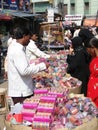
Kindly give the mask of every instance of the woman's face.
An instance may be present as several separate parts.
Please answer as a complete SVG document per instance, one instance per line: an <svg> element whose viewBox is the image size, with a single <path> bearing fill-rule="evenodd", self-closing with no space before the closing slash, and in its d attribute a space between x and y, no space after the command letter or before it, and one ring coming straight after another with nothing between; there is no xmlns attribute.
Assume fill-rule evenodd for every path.
<svg viewBox="0 0 98 130"><path fill-rule="evenodd" d="M93 57L97 56L96 55L94 46L93 48L87 48L87 52Z"/></svg>

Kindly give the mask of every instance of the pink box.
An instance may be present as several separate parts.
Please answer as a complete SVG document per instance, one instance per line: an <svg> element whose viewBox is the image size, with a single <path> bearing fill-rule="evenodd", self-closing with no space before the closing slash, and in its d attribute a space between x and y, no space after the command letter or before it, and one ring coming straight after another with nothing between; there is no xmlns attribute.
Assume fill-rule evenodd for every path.
<svg viewBox="0 0 98 130"><path fill-rule="evenodd" d="M22 112L23 117L24 116L28 116L33 117L36 111L36 110L27 109L23 109Z"/></svg>
<svg viewBox="0 0 98 130"><path fill-rule="evenodd" d="M44 122L49 122L50 123L51 122L51 118L49 117L39 116L35 116L33 121Z"/></svg>
<svg viewBox="0 0 98 130"><path fill-rule="evenodd" d="M50 107L38 106L37 111L39 112L43 112L52 113L54 111L54 107Z"/></svg>
<svg viewBox="0 0 98 130"><path fill-rule="evenodd" d="M59 98L61 98L65 95L62 93L52 92L48 92L49 95L55 95Z"/></svg>
<svg viewBox="0 0 98 130"><path fill-rule="evenodd" d="M56 97L56 95L52 96L54 95L51 96L51 95L47 96L42 96L40 99L41 102L50 102L55 103L57 95Z"/></svg>
<svg viewBox="0 0 98 130"><path fill-rule="evenodd" d="M23 103L23 108L29 109L33 109L37 108L38 104L39 103L25 103L27 102Z"/></svg>
<svg viewBox="0 0 98 130"><path fill-rule="evenodd" d="M46 89L36 89L35 91L34 89L34 94L47 94L48 92L48 90Z"/></svg>
<svg viewBox="0 0 98 130"><path fill-rule="evenodd" d="M23 121L28 121L32 123L33 121L33 117L31 117L23 116Z"/></svg>

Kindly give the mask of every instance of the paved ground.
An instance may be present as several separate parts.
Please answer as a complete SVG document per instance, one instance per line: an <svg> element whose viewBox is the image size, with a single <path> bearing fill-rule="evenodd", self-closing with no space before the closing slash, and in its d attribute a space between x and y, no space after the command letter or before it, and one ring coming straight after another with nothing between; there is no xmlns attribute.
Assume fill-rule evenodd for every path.
<svg viewBox="0 0 98 130"><path fill-rule="evenodd" d="M1 75L0 78L0 88L7 88L8 84L7 80L4 80L3 75ZM2 114L0 111L0 130L4 130L4 129L5 123L4 125L5 114Z"/></svg>

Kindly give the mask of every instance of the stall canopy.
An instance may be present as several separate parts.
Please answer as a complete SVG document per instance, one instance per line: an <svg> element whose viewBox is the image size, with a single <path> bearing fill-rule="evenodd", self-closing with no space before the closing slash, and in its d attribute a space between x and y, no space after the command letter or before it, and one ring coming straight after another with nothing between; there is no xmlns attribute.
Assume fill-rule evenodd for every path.
<svg viewBox="0 0 98 130"><path fill-rule="evenodd" d="M86 26L98 26L98 19L85 19L83 25Z"/></svg>
<svg viewBox="0 0 98 130"><path fill-rule="evenodd" d="M12 19L12 16L4 14L0 14L0 20L3 20L8 21Z"/></svg>
<svg viewBox="0 0 98 130"><path fill-rule="evenodd" d="M26 17L27 18L40 16L42 14L33 14L25 12L17 11L11 11L7 10L9 11L5 10L2 12L0 12L0 20L3 20L8 21L15 17L19 17L20 18Z"/></svg>
<svg viewBox="0 0 98 130"><path fill-rule="evenodd" d="M83 21L83 25L86 26L98 26L98 12L96 16L86 16Z"/></svg>
<svg viewBox="0 0 98 130"><path fill-rule="evenodd" d="M25 17L30 17L39 16L41 14L33 14L22 12L18 11L16 12L11 12L9 13L11 16L18 17L22 17L20 18Z"/></svg>

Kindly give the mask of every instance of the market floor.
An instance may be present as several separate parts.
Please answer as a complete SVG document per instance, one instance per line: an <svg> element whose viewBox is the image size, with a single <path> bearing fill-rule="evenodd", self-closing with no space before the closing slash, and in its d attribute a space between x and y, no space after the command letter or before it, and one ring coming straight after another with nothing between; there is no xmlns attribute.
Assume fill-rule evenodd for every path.
<svg viewBox="0 0 98 130"><path fill-rule="evenodd" d="M5 124L4 125L5 115L7 114L2 114L1 109L0 112L0 130L4 130ZM7 89L8 83L8 81L6 79L5 81L3 77L0 77L0 88L4 88Z"/></svg>

